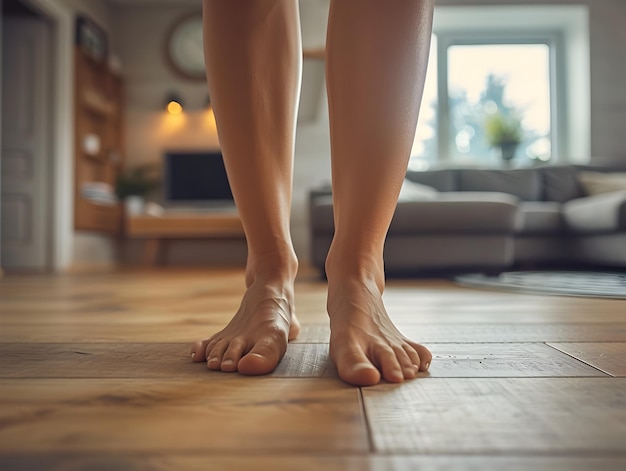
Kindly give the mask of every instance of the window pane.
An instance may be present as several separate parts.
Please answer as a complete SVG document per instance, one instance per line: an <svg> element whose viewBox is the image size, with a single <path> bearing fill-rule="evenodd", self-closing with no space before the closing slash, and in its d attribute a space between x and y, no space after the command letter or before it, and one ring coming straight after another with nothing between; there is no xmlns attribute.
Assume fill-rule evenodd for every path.
<svg viewBox="0 0 626 471"><path fill-rule="evenodd" d="M411 153L411 158L409 164L409 169L414 170L424 170L437 160L437 109L438 105L437 80L437 39L435 35L432 35L431 44L428 67L419 118L414 142Z"/></svg>
<svg viewBox="0 0 626 471"><path fill-rule="evenodd" d="M486 123L498 118L506 125L520 125L521 142L515 154L516 161L521 162L530 159L550 160L551 150L550 96L550 77L549 46L545 44L482 44L478 45L455 45L448 48L448 78L450 126L449 157L456 162L493 164L500 156L489 143Z"/></svg>

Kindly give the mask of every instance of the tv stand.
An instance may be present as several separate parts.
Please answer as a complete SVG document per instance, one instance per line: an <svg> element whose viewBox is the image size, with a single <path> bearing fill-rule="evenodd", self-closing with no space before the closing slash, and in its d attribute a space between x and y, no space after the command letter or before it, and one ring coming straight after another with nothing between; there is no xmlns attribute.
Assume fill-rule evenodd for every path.
<svg viewBox="0 0 626 471"><path fill-rule="evenodd" d="M186 239L203 239L244 238L243 226L236 210L226 211L222 210L198 212L191 211L181 211L166 212L159 216L144 215L134 216L126 216L125 221L125 235L130 238L146 240L143 258L144 265L155 265L166 257L166 252L169 240Z"/></svg>

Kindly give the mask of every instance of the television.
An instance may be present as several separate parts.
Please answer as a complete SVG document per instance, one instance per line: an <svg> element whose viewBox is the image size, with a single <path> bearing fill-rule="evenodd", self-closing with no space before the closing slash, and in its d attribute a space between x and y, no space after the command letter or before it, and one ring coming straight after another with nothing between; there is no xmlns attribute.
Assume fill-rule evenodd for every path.
<svg viewBox="0 0 626 471"><path fill-rule="evenodd" d="M234 202L227 176L221 152L216 151L212 152L166 152L164 156L163 174L164 190L164 203L169 206L218 207L234 207Z"/></svg>

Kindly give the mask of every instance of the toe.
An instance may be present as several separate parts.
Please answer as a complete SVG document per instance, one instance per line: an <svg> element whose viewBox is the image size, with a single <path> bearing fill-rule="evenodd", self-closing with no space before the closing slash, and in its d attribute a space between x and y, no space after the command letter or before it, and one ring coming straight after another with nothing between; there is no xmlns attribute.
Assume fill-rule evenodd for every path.
<svg viewBox="0 0 626 471"><path fill-rule="evenodd" d="M236 371L238 363L246 347L246 342L243 338L239 337L234 337L229 343L228 347L225 352L222 358L221 366L221 370L228 372Z"/></svg>
<svg viewBox="0 0 626 471"><path fill-rule="evenodd" d="M200 340L195 342L192 346L191 351L191 357L192 361L197 362L201 362L206 361L206 354L207 346L209 342L209 339Z"/></svg>
<svg viewBox="0 0 626 471"><path fill-rule="evenodd" d="M288 336L288 340L291 341L295 340L299 334L301 329L300 323L295 315L292 315L290 323L290 326Z"/></svg>
<svg viewBox="0 0 626 471"><path fill-rule="evenodd" d="M381 378L380 373L363 352L359 349L343 351L340 351L334 360L338 373L342 380L349 384L357 386L371 386L379 383Z"/></svg>
<svg viewBox="0 0 626 471"><path fill-rule="evenodd" d="M246 375L261 375L269 373L275 369L285 352L286 347L279 346L275 338L268 337L258 341L250 351L240 359L237 368L240 373Z"/></svg>
<svg viewBox="0 0 626 471"><path fill-rule="evenodd" d="M215 343L211 349L207 348L207 368L214 370L220 370L224 352L227 350L229 343L227 340L222 339ZM211 345L208 346L211 347Z"/></svg>
<svg viewBox="0 0 626 471"><path fill-rule="evenodd" d="M400 346L395 346L393 350L397 360L401 367L404 379L413 379L416 377L419 367L419 360L417 363L413 362L405 350Z"/></svg>
<svg viewBox="0 0 626 471"><path fill-rule="evenodd" d="M403 349L409 358L410 359L412 368L416 371L416 373L420 371L421 360L419 355L413 347L407 343L403 343Z"/></svg>
<svg viewBox="0 0 626 471"><path fill-rule="evenodd" d="M404 378L404 375L395 353L390 347L384 346L378 346L374 351L375 359L381 370L383 378L387 381L393 383L402 382Z"/></svg>
<svg viewBox="0 0 626 471"><path fill-rule="evenodd" d="M420 361L419 366L419 371L424 372L428 371L429 367L432 360L432 354L427 348L422 345L413 342L409 342L410 345L415 351L419 357Z"/></svg>

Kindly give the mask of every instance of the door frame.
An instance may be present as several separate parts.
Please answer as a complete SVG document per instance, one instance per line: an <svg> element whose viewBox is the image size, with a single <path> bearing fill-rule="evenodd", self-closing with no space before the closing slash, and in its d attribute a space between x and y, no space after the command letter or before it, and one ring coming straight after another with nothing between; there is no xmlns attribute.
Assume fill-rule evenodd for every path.
<svg viewBox="0 0 626 471"><path fill-rule="evenodd" d="M55 272L61 272L67 269L72 262L72 251L74 234L73 225L73 174L74 102L74 75L73 71L74 41L74 17L69 8L54 0L21 0L50 21L52 28L52 59L50 88L52 92L50 103L51 109L48 114L52 124L50 131L51 153L52 160L51 165L52 170L49 179L52 200L48 229L48 238L50 269Z"/></svg>

